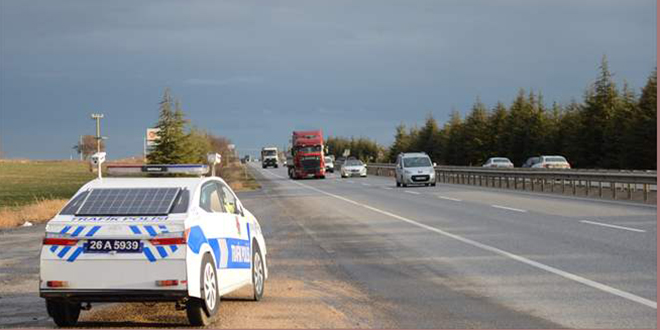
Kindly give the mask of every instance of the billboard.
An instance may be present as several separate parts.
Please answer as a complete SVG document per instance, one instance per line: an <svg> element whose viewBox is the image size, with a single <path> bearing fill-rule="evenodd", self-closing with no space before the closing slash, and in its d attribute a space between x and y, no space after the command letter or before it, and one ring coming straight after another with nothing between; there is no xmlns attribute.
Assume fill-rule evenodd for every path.
<svg viewBox="0 0 660 330"><path fill-rule="evenodd" d="M158 128L147 128L146 133L146 143L147 147L152 147L156 145L157 145L158 141L159 138L158 133L160 129Z"/></svg>

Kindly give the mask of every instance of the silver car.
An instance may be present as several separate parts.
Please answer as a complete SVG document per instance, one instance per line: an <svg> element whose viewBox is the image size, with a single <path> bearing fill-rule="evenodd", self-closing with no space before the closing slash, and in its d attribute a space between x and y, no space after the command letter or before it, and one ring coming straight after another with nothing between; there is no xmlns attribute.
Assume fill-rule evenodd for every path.
<svg viewBox="0 0 660 330"><path fill-rule="evenodd" d="M402 186L405 187L410 184L423 184L427 186L436 186L436 178L434 164L426 153L420 152L422 153L400 153L397 157L395 172L396 186L398 187Z"/></svg>
<svg viewBox="0 0 660 330"><path fill-rule="evenodd" d="M491 157L481 166L484 167L507 168L513 168L514 164L507 158L503 157Z"/></svg>
<svg viewBox="0 0 660 330"><path fill-rule="evenodd" d="M367 175L366 165L359 160L355 159L348 159L342 164L340 172L342 178L354 176L366 177Z"/></svg>

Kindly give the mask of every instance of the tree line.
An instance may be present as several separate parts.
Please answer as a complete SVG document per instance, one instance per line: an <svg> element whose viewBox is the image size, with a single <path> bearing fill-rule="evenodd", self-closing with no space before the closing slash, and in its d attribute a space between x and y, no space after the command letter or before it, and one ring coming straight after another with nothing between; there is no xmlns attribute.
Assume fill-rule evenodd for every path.
<svg viewBox="0 0 660 330"><path fill-rule="evenodd" d="M340 158L345 150L350 150L350 156L353 156L366 162L376 162L383 161L386 154L386 149L375 141L363 137L357 138L334 137L330 136L324 141L327 148L326 154L335 156Z"/></svg>
<svg viewBox="0 0 660 330"><path fill-rule="evenodd" d="M596 81L588 87L581 102L574 100L565 106L554 102L548 108L540 92L520 90L509 107L500 101L490 110L477 98L469 113L464 118L455 110L443 127L439 127L432 115L428 116L423 128L412 127L408 129L402 124L396 127L395 140L388 150L387 161L394 162L399 152L424 151L437 163L449 165L481 165L490 157L507 157L518 167L529 157L541 155L564 155L575 168L638 169L656 169L657 94L657 67L650 75L639 96L625 81L622 88L617 87L608 66L607 58L603 57Z"/></svg>
<svg viewBox="0 0 660 330"><path fill-rule="evenodd" d="M231 141L224 137L216 136L205 131L190 125L190 121L186 119L183 111L180 102L172 97L169 89L166 89L159 105L159 118L155 128L159 129L157 143L147 156L147 162L150 164L164 164L207 163L207 154L211 152L222 154L222 163L220 167L221 172L224 164L234 161L234 153L229 147Z"/></svg>

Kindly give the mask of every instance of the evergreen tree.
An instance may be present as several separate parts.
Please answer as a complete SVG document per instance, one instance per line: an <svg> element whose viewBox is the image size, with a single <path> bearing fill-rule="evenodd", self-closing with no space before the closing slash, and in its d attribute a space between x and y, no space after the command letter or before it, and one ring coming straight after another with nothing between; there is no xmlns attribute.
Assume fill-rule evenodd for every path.
<svg viewBox="0 0 660 330"><path fill-rule="evenodd" d="M454 110L451 115L449 120L445 126L444 130L446 135L446 145L443 149L444 151L444 163L450 165L466 165L465 148L465 140L463 126L463 122L459 112Z"/></svg>
<svg viewBox="0 0 660 330"><path fill-rule="evenodd" d="M630 125L627 131L627 135L630 142L627 144L632 152L628 158L629 162L627 166L630 168L655 170L657 167L657 67L649 77L646 84L643 89L638 104L634 109L631 116Z"/></svg>
<svg viewBox="0 0 660 330"><path fill-rule="evenodd" d="M411 145L411 140L410 136L406 130L406 126L402 123L396 127L395 141L392 145L389 150L389 155L388 157L390 162L395 162L398 154L409 150Z"/></svg>
<svg viewBox="0 0 660 330"><path fill-rule="evenodd" d="M502 102L498 102L488 119L488 150L491 157L502 156L507 155L507 144L505 139L506 135L506 123L508 112L507 108Z"/></svg>
<svg viewBox="0 0 660 330"><path fill-rule="evenodd" d="M431 159L436 160L441 159L442 155L441 135L437 123L431 113L427 117L424 127L420 129L416 139L417 140L416 147L414 151L422 151L427 153Z"/></svg>
<svg viewBox="0 0 660 330"><path fill-rule="evenodd" d="M602 167L608 165L606 159L607 155L606 138L608 131L608 127L619 103L619 95L609 69L607 58L603 56L600 67L600 75L594 84L590 87L585 96L585 105L583 109L581 118L583 131L582 134L581 147L584 158L584 162L583 166L592 167Z"/></svg>
<svg viewBox="0 0 660 330"><path fill-rule="evenodd" d="M190 154L189 147L185 130L186 121L183 116L183 112L179 109L173 110L173 100L169 88L164 91L163 98L159 105L159 120L155 127L159 129L158 134L158 143L151 152L147 156L148 163L153 164L178 164L187 162L190 158Z"/></svg>
<svg viewBox="0 0 660 330"><path fill-rule="evenodd" d="M469 165L479 165L485 162L492 152L488 148L489 135L488 134L488 112L486 107L478 97L470 113L467 117L463 128L465 143L465 162Z"/></svg>

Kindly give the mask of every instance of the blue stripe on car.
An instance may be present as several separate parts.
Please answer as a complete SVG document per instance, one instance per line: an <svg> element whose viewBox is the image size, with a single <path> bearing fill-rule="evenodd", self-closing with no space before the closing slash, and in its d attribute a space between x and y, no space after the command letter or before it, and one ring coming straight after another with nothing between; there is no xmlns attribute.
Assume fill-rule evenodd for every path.
<svg viewBox="0 0 660 330"><path fill-rule="evenodd" d="M85 226L78 226L71 235L75 237L76 236L77 236L84 230Z"/></svg>
<svg viewBox="0 0 660 330"><path fill-rule="evenodd" d="M102 226L95 226L84 236L88 237L92 237L101 227Z"/></svg>
<svg viewBox="0 0 660 330"><path fill-rule="evenodd" d="M168 255L168 254L165 249L164 247L160 246L156 247L156 248L158 252L162 258L166 258Z"/></svg>
<svg viewBox="0 0 660 330"><path fill-rule="evenodd" d="M130 226L129 226L133 233L137 235L141 234L141 232L138 226L132 225Z"/></svg>
<svg viewBox="0 0 660 330"><path fill-rule="evenodd" d="M65 247L61 250L57 256L60 258L63 258L66 254L71 248L71 246L67 246Z"/></svg>
<svg viewBox="0 0 660 330"><path fill-rule="evenodd" d="M154 230L152 226L144 226L145 230L146 229L150 236L156 236L157 234L155 230Z"/></svg>
<svg viewBox="0 0 660 330"><path fill-rule="evenodd" d="M156 260L155 256L152 253L150 249L145 247L143 250L144 255L145 255L150 262L155 262Z"/></svg>
<svg viewBox="0 0 660 330"><path fill-rule="evenodd" d="M69 262L71 262L75 261L78 256L82 253L83 249L82 247L78 247L71 255L67 260Z"/></svg>

